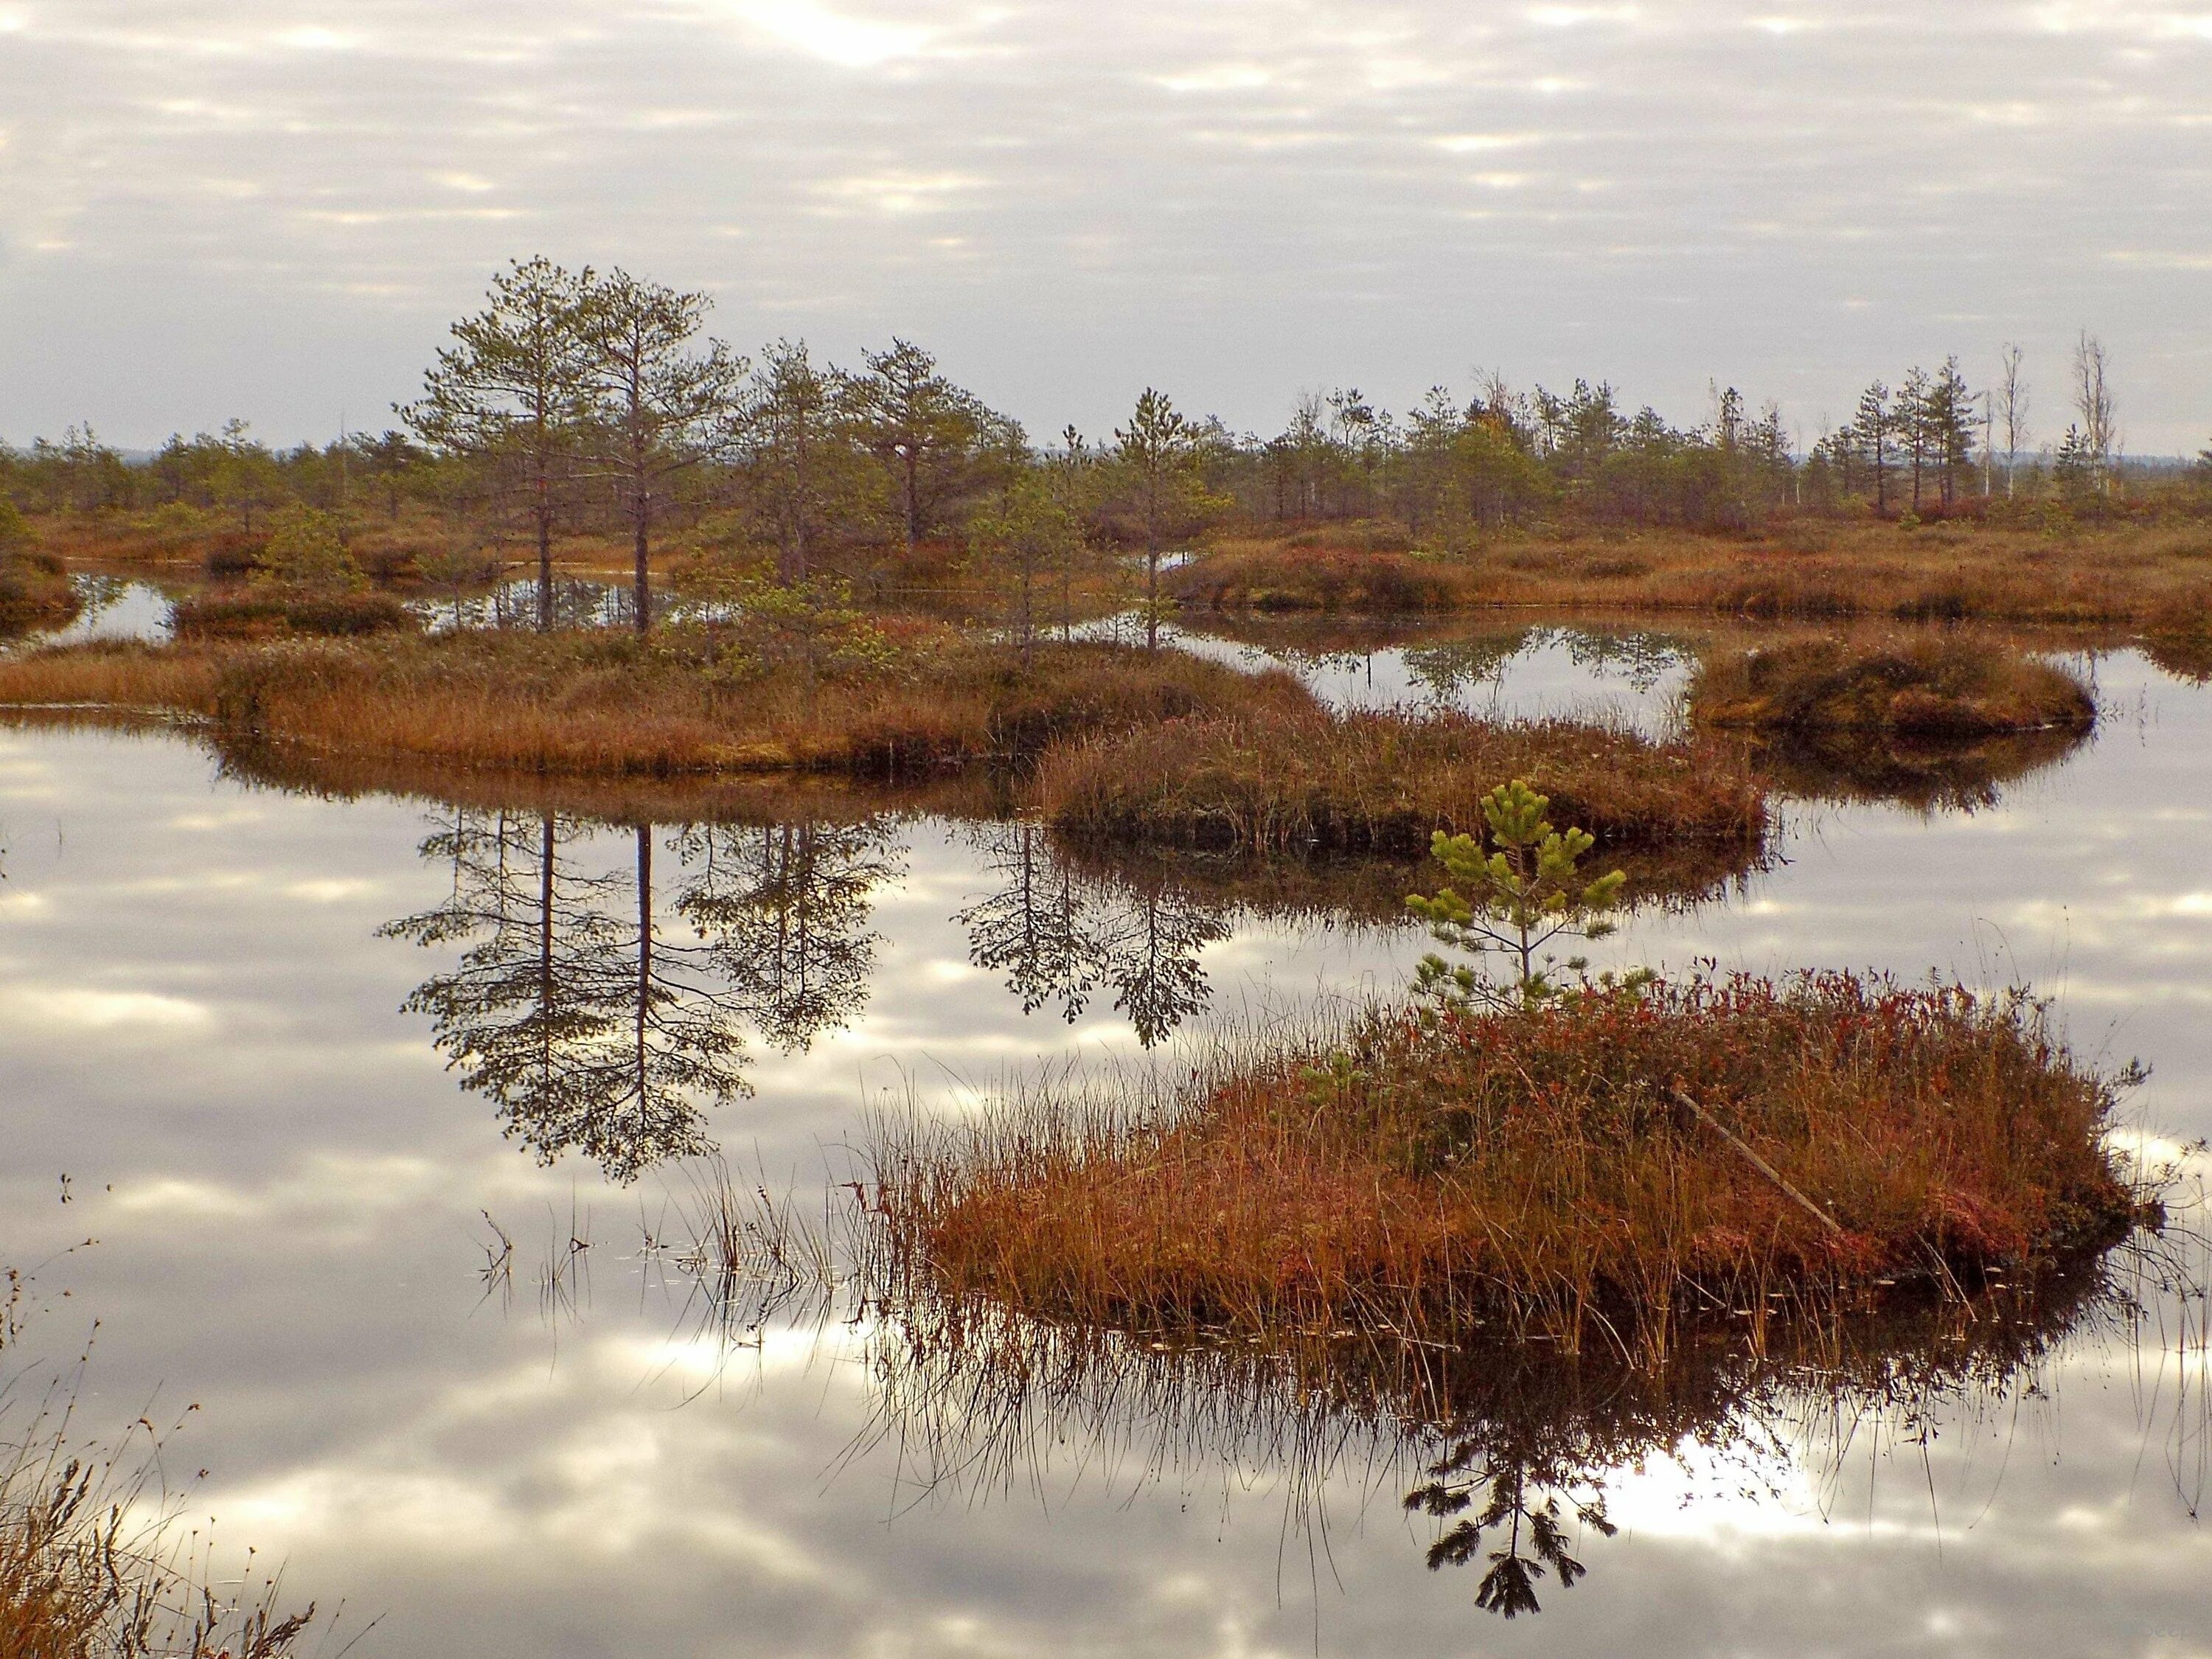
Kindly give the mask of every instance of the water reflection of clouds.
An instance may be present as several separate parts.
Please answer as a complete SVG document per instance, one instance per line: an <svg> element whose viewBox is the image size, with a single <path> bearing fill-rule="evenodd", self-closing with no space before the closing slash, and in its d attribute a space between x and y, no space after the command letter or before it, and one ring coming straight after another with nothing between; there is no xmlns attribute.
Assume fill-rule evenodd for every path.
<svg viewBox="0 0 2212 1659"><path fill-rule="evenodd" d="M1428 1534L1352 1473L1330 1486L1327 1553L1286 1534L1280 1472L1251 1461L1103 1490L1055 1465L1043 1487L975 1504L901 1489L884 1452L845 1454L866 1415L867 1380L854 1352L799 1330L772 1335L756 1376L730 1370L641 1285L635 1237L657 1190L609 1188L574 1159L542 1170L500 1139L490 1111L445 1076L424 1019L398 1012L426 954L374 935L391 917L437 904L449 878L417 855L424 813L388 800L346 805L210 784L205 756L174 738L0 732L0 817L9 834L0 908L0 1091L9 1143L0 1184L10 1255L38 1255L93 1231L104 1242L57 1270L100 1317L99 1401L134 1402L161 1382L205 1404L187 1455L216 1471L204 1498L232 1536L289 1556L301 1592L391 1613L396 1650L436 1654L888 1650L1311 1651L1435 1651L1470 1642L1468 1589L1420 1568ZM1930 1445L1856 1446L1832 1476L1756 1501L1732 1497L1712 1467L1626 1476L1600 1572L1533 1627L1547 1651L1806 1650L1835 1644L1952 1650L2142 1647L2198 1618L2205 1558L2142 1403L2178 1379L2141 1386L2126 1345L2070 1356L2049 1380L2057 1405L1946 1416ZM2116 659L2101 666L2109 694L2144 699L2148 713L1967 817L1858 805L1793 813L1786 866L1753 877L1741 901L1634 919L1607 953L1771 969L1820 961L2037 981L2088 1047L2142 1054L2158 1068L2137 1109L2163 1156L2212 1127L2212 1041L2197 1013L2212 964L2197 844L2212 697ZM752 1045L756 1096L716 1120L734 1158L781 1177L817 1180L878 1100L963 1109L970 1090L1043 1057L1143 1058L1132 1023L1102 997L1073 1023L1022 1010L953 917L994 883L968 833L919 822L901 830L904 873L869 886L867 930L878 937L866 1008L803 1053ZM1210 1009L1156 1052L1163 1061L1249 1003L1397 981L1419 935L1246 917L1201 951ZM580 1219L592 1238L591 1308L549 1328L520 1284L513 1315L478 1300L479 1208L535 1248ZM64 1170L82 1196L55 1202Z"/></svg>

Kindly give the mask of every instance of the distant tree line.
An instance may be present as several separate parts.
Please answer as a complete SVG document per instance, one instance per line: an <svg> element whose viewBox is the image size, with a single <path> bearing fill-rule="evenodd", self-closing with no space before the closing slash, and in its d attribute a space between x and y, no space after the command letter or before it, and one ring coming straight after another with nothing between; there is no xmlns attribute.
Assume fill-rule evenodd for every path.
<svg viewBox="0 0 2212 1659"><path fill-rule="evenodd" d="M1364 520L1371 535L1445 550L1532 525L1580 525L1747 532L1789 515L1943 516L2060 504L2087 514L2117 509L2128 482L2104 347L2085 332L2069 363L2068 424L2049 446L2034 447L2021 353L2008 346L1989 386L1973 387L1957 358L1870 383L1844 423L1803 441L1771 401L1754 409L1736 388L1715 385L1703 420L1679 426L1648 406L1631 410L1607 381L1516 389L1492 373L1464 398L1439 386L1398 416L1351 388L1302 395L1280 433L1237 433L1147 388L1111 435L1094 441L1069 427L1043 443L945 375L927 350L899 338L844 368L817 361L804 341L776 340L745 358L705 332L708 299L613 271L573 270L533 258L497 275L480 310L454 325L416 399L389 429L279 452L259 443L240 422L168 443L134 465L84 427L0 454L0 491L27 513L166 514L179 530L264 537L280 510L328 514L341 539L376 524L425 519L535 550L541 626L554 623L552 556L563 538L620 536L633 552L636 623L650 624L653 559L668 541L740 553L786 590L960 562L994 577L1024 638L1059 608L1079 569L1102 551L1138 554L1150 598L1166 556L1214 526L1317 526ZM2212 451L2186 500L2212 505Z"/></svg>

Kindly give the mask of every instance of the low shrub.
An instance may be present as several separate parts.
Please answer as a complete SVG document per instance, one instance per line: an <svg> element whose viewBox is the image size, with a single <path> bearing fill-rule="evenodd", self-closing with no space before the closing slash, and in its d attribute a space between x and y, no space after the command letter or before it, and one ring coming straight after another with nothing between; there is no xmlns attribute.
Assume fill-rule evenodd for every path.
<svg viewBox="0 0 2212 1659"><path fill-rule="evenodd" d="M899 1249L954 1295L985 1297L1034 1316L1150 1332L1371 1331L1455 1345L1474 1336L1613 1346L1655 1362L1705 1316L1764 1320L1783 1307L1813 1313L1919 1290L1940 1294L2117 1241L2146 1211L2102 1145L2121 1083L2086 1069L2053 1037L2037 1004L1824 973L1778 985L1751 979L1654 985L1640 995L1594 989L1514 1010L1375 1011L1345 1030L1218 1056L1166 1101L1014 1099L960 1132L887 1146L877 1202Z"/></svg>
<svg viewBox="0 0 2212 1659"><path fill-rule="evenodd" d="M1965 736L2052 728L2086 732L2096 720L2094 697L2076 678L2057 666L1990 641L1950 637L1923 637L1863 643L1832 638L1802 639L1769 647L1711 655L1702 664L1690 686L1689 706L1693 720L1708 727L1771 731L1886 731L1923 735Z"/></svg>

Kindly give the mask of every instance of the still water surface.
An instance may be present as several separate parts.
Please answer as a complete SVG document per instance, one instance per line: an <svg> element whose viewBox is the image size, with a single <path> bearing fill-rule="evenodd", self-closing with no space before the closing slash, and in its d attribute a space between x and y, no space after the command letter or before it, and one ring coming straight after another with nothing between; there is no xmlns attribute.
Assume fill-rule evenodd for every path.
<svg viewBox="0 0 2212 1659"><path fill-rule="evenodd" d="M626 824L385 796L325 798L233 776L184 737L0 729L0 1246L20 1262L98 1237L46 1270L38 1345L64 1358L99 1319L87 1409L113 1419L199 1403L176 1461L211 1471L191 1498L230 1538L285 1559L294 1592L381 1622L358 1651L433 1655L1538 1653L2212 1653L2212 1548L2194 1514L2203 1486L2204 1357L2155 1297L2149 1322L2104 1319L2028 1370L1941 1399L1824 1413L1819 1393L1768 1402L1725 1437L1581 1471L1603 1489L1611 1537L1565 1515L1582 1583L1539 1582L1541 1613L1504 1622L1474 1605L1481 1565L1424 1567L1443 1522L1402 1509L1409 1472L1368 1435L1299 1436L1215 1415L1195 1382L1167 1406L1071 1396L1009 1455L942 1390L885 1400L882 1332L870 1323L779 1317L734 1352L713 1333L671 1255L718 1148L732 1168L806 1198L846 1176L871 1112L890 1102L957 1115L1000 1077L1048 1066L1169 1066L1224 1020L1400 982L1425 944L1365 893L1332 907L1324 883L1237 899L1221 872L1076 861L1024 826L848 808L804 822ZM2037 987L2089 1053L2154 1066L2131 1109L2154 1153L2212 1131L2212 696L2123 652L2094 664L2109 718L2091 743L1966 812L1795 801L1772 864L1696 904L1646 910L1604 947L1608 958L1767 971L1840 964ZM1619 699L1640 724L1674 670L1645 642L1634 673L1548 634L1504 671L1534 702ZM502 1231L514 1247L505 1279L482 1276ZM557 1024L561 1064L534 1064Z"/></svg>

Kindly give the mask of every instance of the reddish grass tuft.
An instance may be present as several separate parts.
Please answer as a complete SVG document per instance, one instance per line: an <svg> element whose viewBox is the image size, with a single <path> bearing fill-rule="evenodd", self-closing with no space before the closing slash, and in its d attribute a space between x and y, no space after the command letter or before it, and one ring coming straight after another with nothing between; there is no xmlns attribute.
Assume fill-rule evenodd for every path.
<svg viewBox="0 0 2212 1659"><path fill-rule="evenodd" d="M1946 1291L2124 1237L2139 1206L2102 1144L2115 1092L2056 1042L2036 1005L1830 974L1774 985L1753 980L1659 987L1641 999L1590 993L1533 1012L1366 1016L1338 1043L1319 1039L1218 1062L1165 1103L1075 1113L1048 1099L1004 1105L959 1139L913 1139L886 1152L878 1201L897 1248L951 1294L984 1296L1033 1316L1149 1331L1286 1332L1377 1328L1438 1341L1531 1338L1660 1360L1687 1325L1709 1316L1762 1323L1778 1304L1815 1312L1913 1287ZM1833 1219L1826 1225L1681 1102L1686 1096Z"/></svg>

